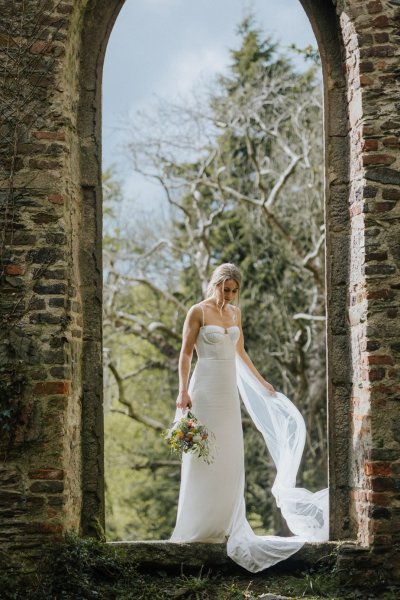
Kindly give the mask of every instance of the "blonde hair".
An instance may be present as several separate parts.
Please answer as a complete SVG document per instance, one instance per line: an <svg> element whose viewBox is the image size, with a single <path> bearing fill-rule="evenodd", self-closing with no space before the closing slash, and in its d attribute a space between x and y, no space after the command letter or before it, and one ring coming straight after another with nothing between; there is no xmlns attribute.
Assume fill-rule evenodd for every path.
<svg viewBox="0 0 400 600"><path fill-rule="evenodd" d="M209 298L213 296L217 286L223 286L226 281L232 279L238 284L238 288L237 303L239 303L241 282L242 278L239 269L232 263L223 263L216 268L213 272L210 280L207 287L206 298ZM225 303L223 301L221 308L222 309Z"/></svg>

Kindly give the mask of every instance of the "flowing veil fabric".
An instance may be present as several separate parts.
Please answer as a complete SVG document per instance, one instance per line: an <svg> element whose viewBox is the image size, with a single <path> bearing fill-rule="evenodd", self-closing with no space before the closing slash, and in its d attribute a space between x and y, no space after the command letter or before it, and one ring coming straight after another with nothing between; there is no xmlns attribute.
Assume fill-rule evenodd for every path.
<svg viewBox="0 0 400 600"><path fill-rule="evenodd" d="M209 465L187 452L182 458L181 482L176 524L170 539L174 542L199 542L220 543L227 539L227 552L231 559L251 572L257 572L267 568L297 552L308 541L323 541L328 539L328 490L313 493L303 488L296 488L296 478L305 444L306 430L303 417L291 401L281 393L270 394L253 373L237 352L236 347L240 334L239 326L226 328L210 324L201 326L196 343L198 358L188 389L193 402L194 415L216 435L216 459ZM272 493L293 536L289 537L255 535L246 518L243 434L239 394L251 418L262 435L276 467L276 476L272 488ZM176 410L175 421L184 415L180 408Z"/></svg>
<svg viewBox="0 0 400 600"><path fill-rule="evenodd" d="M236 562L253 572L257 572L287 558L300 549L306 541L326 541L329 537L329 521L328 488L314 493L302 488L296 488L296 477L304 448L306 432L304 420L301 414L291 401L283 393L270 394L257 379L240 356L236 352L236 369L237 385L243 402L251 418L263 436L276 467L276 477L272 488L272 492L290 530L294 535L290 537L268 536L258 536L252 530L246 519L244 497L238 501L227 546L228 555Z"/></svg>

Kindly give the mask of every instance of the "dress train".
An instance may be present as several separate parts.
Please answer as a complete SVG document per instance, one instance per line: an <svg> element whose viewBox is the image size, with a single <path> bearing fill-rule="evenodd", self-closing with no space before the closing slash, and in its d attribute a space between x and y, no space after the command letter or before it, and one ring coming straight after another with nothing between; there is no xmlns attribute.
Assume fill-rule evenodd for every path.
<svg viewBox="0 0 400 600"><path fill-rule="evenodd" d="M183 455L180 491L176 526L171 537L172 542L227 542L227 554L236 562L251 572L258 572L294 554L308 541L325 541L329 537L328 489L313 493L303 488L296 488L296 477L304 447L306 430L302 415L290 400L281 393L270 394L257 379L235 349L241 330L236 326L226 328L216 325L202 325L196 344L198 359L188 388L193 402L193 414L215 434L217 444L214 461L210 466L191 453ZM244 487L243 433L241 423L239 391L249 415L264 438L277 470L272 492L293 536L287 537L255 535L246 518ZM175 421L182 416L182 411L176 410Z"/></svg>

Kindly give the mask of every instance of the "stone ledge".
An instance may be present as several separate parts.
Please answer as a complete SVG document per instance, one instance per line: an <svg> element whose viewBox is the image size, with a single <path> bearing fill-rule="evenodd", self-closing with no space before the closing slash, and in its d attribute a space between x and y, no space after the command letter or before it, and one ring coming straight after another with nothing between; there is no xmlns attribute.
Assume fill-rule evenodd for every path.
<svg viewBox="0 0 400 600"><path fill-rule="evenodd" d="M116 542L107 542L107 546L117 551L120 559L135 563L142 569L154 569L158 568L170 570L185 568L199 568L204 566L224 571L243 570L227 556L225 544L189 543L174 543L167 541L120 541ZM333 566L336 562L338 553L346 548L356 551L359 547L354 542L334 542L307 543L295 554L273 567L274 570L285 571L291 571L320 566Z"/></svg>

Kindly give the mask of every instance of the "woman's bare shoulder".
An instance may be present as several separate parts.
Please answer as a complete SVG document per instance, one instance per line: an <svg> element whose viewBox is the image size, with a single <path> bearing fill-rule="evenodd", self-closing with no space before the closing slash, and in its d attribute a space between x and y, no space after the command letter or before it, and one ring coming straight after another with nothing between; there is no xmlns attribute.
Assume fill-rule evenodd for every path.
<svg viewBox="0 0 400 600"><path fill-rule="evenodd" d="M188 312L201 312L201 309L204 302L203 301L198 303L197 303L190 306L188 310Z"/></svg>
<svg viewBox="0 0 400 600"><path fill-rule="evenodd" d="M187 312L187 317L196 319L197 318L201 318L202 314L202 308L201 303L198 303L191 306L190 307Z"/></svg>

